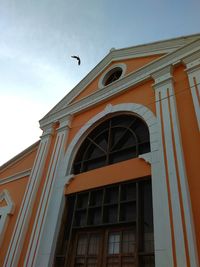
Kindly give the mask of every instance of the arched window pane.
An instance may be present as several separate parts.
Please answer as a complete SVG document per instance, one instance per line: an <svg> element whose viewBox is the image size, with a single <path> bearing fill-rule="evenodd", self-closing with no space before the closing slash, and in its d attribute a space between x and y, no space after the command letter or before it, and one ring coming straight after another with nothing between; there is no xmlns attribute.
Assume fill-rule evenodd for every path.
<svg viewBox="0 0 200 267"><path fill-rule="evenodd" d="M73 166L73 170L74 174L76 174L122 161L137 157L140 154L146 153L150 151L149 133L147 125L143 121L143 120L135 116L123 114L108 119L100 124L94 129L90 132L80 147L75 158Z"/></svg>

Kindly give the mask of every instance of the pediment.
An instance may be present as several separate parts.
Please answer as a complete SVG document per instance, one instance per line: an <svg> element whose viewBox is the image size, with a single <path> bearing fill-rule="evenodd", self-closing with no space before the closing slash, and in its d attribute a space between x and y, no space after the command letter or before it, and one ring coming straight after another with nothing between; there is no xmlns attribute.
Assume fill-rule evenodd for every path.
<svg viewBox="0 0 200 267"><path fill-rule="evenodd" d="M200 34L193 35L182 37L141 45L120 49L116 49L112 48L106 56L86 75L84 79L83 79L52 109L40 120L40 123L47 120L50 117L59 112L70 105L91 94L98 89L98 82L102 74L113 65L121 63L126 63L127 67L127 71L125 75L128 75L140 69L154 61L183 47L200 38Z"/></svg>

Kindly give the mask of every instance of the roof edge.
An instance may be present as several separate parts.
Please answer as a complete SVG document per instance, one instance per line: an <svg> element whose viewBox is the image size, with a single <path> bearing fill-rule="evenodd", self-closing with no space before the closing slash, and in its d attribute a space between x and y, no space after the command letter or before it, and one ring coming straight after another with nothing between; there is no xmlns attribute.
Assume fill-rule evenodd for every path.
<svg viewBox="0 0 200 267"><path fill-rule="evenodd" d="M107 55L83 78L74 88L55 105L40 121L41 121L47 117L51 114L58 111L60 109L62 109L63 105L67 105L85 89L91 82L95 78L112 62L118 60L135 58L158 54L165 54L170 53L183 46L199 38L200 38L200 32L195 34L189 35L158 41L139 45L125 48L117 49L111 49Z"/></svg>
<svg viewBox="0 0 200 267"><path fill-rule="evenodd" d="M33 144L15 156L6 162L2 165L0 167L0 173L4 171L5 169L6 168L11 165L12 165L22 159L36 148L37 148L38 144L39 146L40 140L39 140Z"/></svg>

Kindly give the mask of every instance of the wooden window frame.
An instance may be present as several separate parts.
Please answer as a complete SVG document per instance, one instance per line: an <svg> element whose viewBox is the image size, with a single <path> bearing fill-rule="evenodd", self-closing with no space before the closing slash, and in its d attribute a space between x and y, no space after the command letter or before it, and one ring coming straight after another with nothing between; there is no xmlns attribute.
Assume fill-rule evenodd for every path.
<svg viewBox="0 0 200 267"><path fill-rule="evenodd" d="M150 151L150 146L149 133L148 128L144 121L138 117L131 115L125 114L112 117L106 120L100 124L93 130L88 135L83 142L80 147L76 155L73 165L73 173L76 174L101 167L105 166L125 160L132 158L138 157L142 150L146 153ZM101 137L106 140L106 148L102 147L98 140ZM89 152L93 149L93 153L95 148L99 150L98 154L92 157ZM114 139L114 136L120 129L121 131L116 142ZM144 140L140 141L141 136L144 136ZM129 144L130 145L126 146L126 141L128 140ZM142 148L142 146L146 146L146 148ZM139 133L136 132L140 129ZM95 166L91 166L92 163Z"/></svg>
<svg viewBox="0 0 200 267"><path fill-rule="evenodd" d="M132 229L134 229L135 233L135 243L136 251L135 249L136 266L138 267L143 266L139 263L142 257L154 257L154 251L145 251L144 238L145 231L144 226L144 193L145 184L149 186L150 182L149 176L144 179L129 181L125 182L102 187L82 192L72 194L67 197L68 201L73 198L73 201L70 203L74 203L73 212L73 216L70 215L71 221L70 231L68 231L68 242L59 240L57 246L57 250L55 259L59 258L57 256L61 255L58 248L62 249L62 253L63 251L62 244L65 244L65 254L66 255L62 254L64 265L53 265L56 266L60 266L71 267L75 265L70 265L66 262L73 262L74 248L71 243L77 242L77 237L75 236L79 233L97 232L101 233L105 232L102 238L104 251L102 251L102 255L104 255L104 259L106 254L108 236L109 232L113 232ZM95 195L95 192L102 192L102 202L94 208L102 206L102 210L105 203L105 207L115 205L117 201L118 209L121 204L128 204L135 200L136 206L136 216L135 220L127 221L129 220L120 221L120 208L118 211L118 221L109 223L106 222L104 223L92 225L87 224L78 226L74 225L76 212L80 210L85 209L86 215L87 217L89 212L92 196ZM118 197L114 203L106 203L106 192L114 188L118 188ZM132 199L124 199L123 193L124 194L123 190L132 188L135 192ZM83 195L88 196L85 207L81 207L77 205ZM67 219L67 217L65 213L63 223L69 227L69 215ZM60 236L63 240L63 234L60 230ZM106 266L106 265L97 265L100 266ZM130 197L130 191L128 197ZM123 255L119 256L123 258ZM105 264L105 258L104 260L104 264ZM103 221L103 214L102 219Z"/></svg>

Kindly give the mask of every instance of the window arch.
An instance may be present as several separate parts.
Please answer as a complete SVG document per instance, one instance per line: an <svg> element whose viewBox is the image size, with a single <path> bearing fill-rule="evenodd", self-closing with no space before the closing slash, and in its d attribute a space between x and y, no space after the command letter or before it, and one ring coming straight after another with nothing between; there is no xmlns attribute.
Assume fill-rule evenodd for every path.
<svg viewBox="0 0 200 267"><path fill-rule="evenodd" d="M115 163L133 158L138 157L138 155L146 153L150 151L150 147L149 134L148 128L144 121L139 117L127 114L122 114L110 118L101 123L94 129L90 132L81 145L76 155L73 165L73 173L76 174L80 173Z"/></svg>

